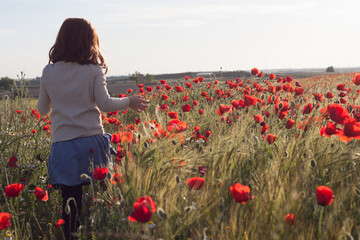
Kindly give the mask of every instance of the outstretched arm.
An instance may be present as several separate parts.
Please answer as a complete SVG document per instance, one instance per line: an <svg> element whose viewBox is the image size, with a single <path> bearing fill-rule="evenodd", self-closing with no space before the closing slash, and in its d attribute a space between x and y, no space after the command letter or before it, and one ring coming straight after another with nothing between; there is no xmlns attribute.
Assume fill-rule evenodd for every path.
<svg viewBox="0 0 360 240"><path fill-rule="evenodd" d="M37 107L40 114L45 115L49 113L50 113L51 107L51 101L46 89L45 82L45 78L44 73L43 71L43 76L41 77L40 84L39 98L37 103Z"/></svg>

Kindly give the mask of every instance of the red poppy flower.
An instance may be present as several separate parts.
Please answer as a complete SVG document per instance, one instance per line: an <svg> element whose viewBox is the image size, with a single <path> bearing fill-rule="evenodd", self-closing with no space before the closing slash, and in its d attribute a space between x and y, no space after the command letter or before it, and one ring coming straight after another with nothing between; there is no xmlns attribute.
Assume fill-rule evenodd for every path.
<svg viewBox="0 0 360 240"><path fill-rule="evenodd" d="M340 133L340 129L336 128L336 123L333 123L329 121L327 124L327 127L322 127L320 131L320 134L321 136L325 134L326 137L331 137L331 135L338 135Z"/></svg>
<svg viewBox="0 0 360 240"><path fill-rule="evenodd" d="M37 199L44 201L47 201L48 199L48 195L47 191L42 189L43 188L37 187L36 187L34 192L34 196L35 195Z"/></svg>
<svg viewBox="0 0 360 240"><path fill-rule="evenodd" d="M263 118L262 115L255 115L254 118L254 120L256 123L263 122Z"/></svg>
<svg viewBox="0 0 360 240"><path fill-rule="evenodd" d="M272 134L268 134L267 139L267 141L270 145L271 144L276 140L277 136Z"/></svg>
<svg viewBox="0 0 360 240"><path fill-rule="evenodd" d="M236 183L232 186L230 186L230 191L235 201L241 203L241 204L245 204L250 198L251 200L250 192L250 188L247 186L241 185L240 183Z"/></svg>
<svg viewBox="0 0 360 240"><path fill-rule="evenodd" d="M348 111L342 106L340 104L332 103L333 104L329 104L327 108L327 112L329 113L331 120L339 124L345 124L351 117Z"/></svg>
<svg viewBox="0 0 360 240"><path fill-rule="evenodd" d="M294 120L290 118L289 118L287 122L285 127L288 129L293 128L291 127L295 124L295 120Z"/></svg>
<svg viewBox="0 0 360 240"><path fill-rule="evenodd" d="M180 119L173 119L168 122L167 130L170 132L174 132L179 133L184 131L188 129L187 124L183 121L178 120Z"/></svg>
<svg viewBox="0 0 360 240"><path fill-rule="evenodd" d="M16 163L17 163L17 158L16 160L15 156L13 156L9 159L8 163L9 167L14 167L14 168L18 167Z"/></svg>
<svg viewBox="0 0 360 240"><path fill-rule="evenodd" d="M147 222L151 219L152 215L152 213L156 212L156 204L152 199L151 197L147 196L143 197L141 197L134 203L133 208L133 212L129 217L128 215L128 220L134 222L136 221L141 222Z"/></svg>
<svg viewBox="0 0 360 240"><path fill-rule="evenodd" d="M347 100L343 98L340 98L340 103L345 104L347 104Z"/></svg>
<svg viewBox="0 0 360 240"><path fill-rule="evenodd" d="M324 96L329 99L333 98L333 94L330 92L326 92L328 93Z"/></svg>
<svg viewBox="0 0 360 240"><path fill-rule="evenodd" d="M253 68L251 71L251 75L257 75L259 71L257 68Z"/></svg>
<svg viewBox="0 0 360 240"><path fill-rule="evenodd" d="M345 84L338 84L336 88L338 88L336 89L341 91L343 90L344 92L346 89L345 88Z"/></svg>
<svg viewBox="0 0 360 240"><path fill-rule="evenodd" d="M353 81L355 85L360 85L360 74L356 73L353 78Z"/></svg>
<svg viewBox="0 0 360 240"><path fill-rule="evenodd" d="M317 94L314 94L315 100L321 102L323 102L323 95L319 93L315 93Z"/></svg>
<svg viewBox="0 0 360 240"><path fill-rule="evenodd" d="M139 88L139 93L144 93L146 91L142 88Z"/></svg>
<svg viewBox="0 0 360 240"><path fill-rule="evenodd" d="M153 88L149 86L145 89L149 92L153 92Z"/></svg>
<svg viewBox="0 0 360 240"><path fill-rule="evenodd" d="M349 141L353 138L358 139L360 139L360 122L356 122L355 119L351 118L349 121L344 124L344 126L343 130L339 132L339 140L343 142L347 142Z"/></svg>
<svg viewBox="0 0 360 240"><path fill-rule="evenodd" d="M164 80L159 80L159 81L162 85L166 85L166 81Z"/></svg>
<svg viewBox="0 0 360 240"><path fill-rule="evenodd" d="M162 100L168 100L169 97L166 95L164 94L160 97L162 97Z"/></svg>
<svg viewBox="0 0 360 240"><path fill-rule="evenodd" d="M269 75L269 78L270 80L274 80L276 77L276 75L272 73L272 74Z"/></svg>
<svg viewBox="0 0 360 240"><path fill-rule="evenodd" d="M198 177L192 177L194 178L190 178L185 181L187 185L188 185L190 189L199 190L203 187L205 180L204 178Z"/></svg>
<svg viewBox="0 0 360 240"><path fill-rule="evenodd" d="M199 113L201 116L204 112L204 110L200 109L199 108Z"/></svg>
<svg viewBox="0 0 360 240"><path fill-rule="evenodd" d="M303 110L303 114L310 114L313 108L312 104L310 103L309 103L305 105Z"/></svg>
<svg viewBox="0 0 360 240"><path fill-rule="evenodd" d="M218 115L221 115L226 112L230 109L229 107L223 104L220 104L218 110Z"/></svg>
<svg viewBox="0 0 360 240"><path fill-rule="evenodd" d="M187 88L192 88L192 84L190 82L186 82L185 84Z"/></svg>
<svg viewBox="0 0 360 240"><path fill-rule="evenodd" d="M24 187L24 185L23 184L13 183L15 184L8 185L5 189L5 193L9 199L10 198L17 197L20 193Z"/></svg>
<svg viewBox="0 0 360 240"><path fill-rule="evenodd" d="M129 94L131 94L133 90L132 89L128 89L127 92Z"/></svg>
<svg viewBox="0 0 360 240"><path fill-rule="evenodd" d="M195 126L194 129L196 132L200 131L200 127L199 126Z"/></svg>
<svg viewBox="0 0 360 240"><path fill-rule="evenodd" d="M108 173L108 169L106 168L99 168L98 166L94 169L93 174L94 179L99 181L104 180L106 176Z"/></svg>
<svg viewBox="0 0 360 240"><path fill-rule="evenodd" d="M10 220L12 216L8 213L4 212L1 212L0 215L0 230L2 230L10 227L11 225L11 224Z"/></svg>
<svg viewBox="0 0 360 240"><path fill-rule="evenodd" d="M50 125L46 125L43 127L43 131L50 131Z"/></svg>
<svg viewBox="0 0 360 240"><path fill-rule="evenodd" d="M188 104L182 106L182 111L185 112L189 112L191 110L191 106Z"/></svg>
<svg viewBox="0 0 360 240"><path fill-rule="evenodd" d="M183 92L184 91L182 87L180 86L175 86L175 90L178 92Z"/></svg>
<svg viewBox="0 0 360 240"><path fill-rule="evenodd" d="M293 213L289 214L291 213L287 214L285 217L285 220L288 225L294 225L295 221L295 215Z"/></svg>
<svg viewBox="0 0 360 240"><path fill-rule="evenodd" d="M140 118L136 118L138 119L135 119L134 123L137 125L141 123L141 119Z"/></svg>
<svg viewBox="0 0 360 240"><path fill-rule="evenodd" d="M288 76L286 78L286 82L288 83L292 83L293 80L292 77Z"/></svg>
<svg viewBox="0 0 360 240"><path fill-rule="evenodd" d="M177 119L178 117L178 113L173 111L169 111L171 112L168 112L168 116L173 119Z"/></svg>
<svg viewBox="0 0 360 240"><path fill-rule="evenodd" d="M233 100L231 103L231 104L234 108L239 109L240 107L244 107L244 102L241 100Z"/></svg>
<svg viewBox="0 0 360 240"><path fill-rule="evenodd" d="M208 96L208 93L204 91L201 93L201 96L206 97Z"/></svg>
<svg viewBox="0 0 360 240"><path fill-rule="evenodd" d="M334 197L332 189L326 186L318 186L316 192L317 199L317 203L322 206L324 206L331 205L334 199Z"/></svg>
<svg viewBox="0 0 360 240"><path fill-rule="evenodd" d="M257 98L251 95L245 94L244 95L244 105L247 106L255 105L257 102Z"/></svg>
<svg viewBox="0 0 360 240"><path fill-rule="evenodd" d="M65 222L65 220L61 219L59 219L57 223L56 222L55 227L58 227L64 224Z"/></svg>

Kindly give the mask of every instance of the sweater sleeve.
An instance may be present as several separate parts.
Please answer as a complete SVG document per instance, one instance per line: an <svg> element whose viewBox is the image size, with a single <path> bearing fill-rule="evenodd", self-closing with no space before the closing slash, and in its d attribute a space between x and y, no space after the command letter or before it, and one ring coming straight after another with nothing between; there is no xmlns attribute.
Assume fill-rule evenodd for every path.
<svg viewBox="0 0 360 240"><path fill-rule="evenodd" d="M119 98L111 97L108 92L105 75L104 74L100 66L97 66L95 72L94 92L95 102L101 111L105 112L109 112L121 110L125 110L129 105L130 101L128 97L123 98Z"/></svg>
<svg viewBox="0 0 360 240"><path fill-rule="evenodd" d="M42 76L40 80L40 85L39 98L37 103L37 107L40 114L44 115L48 114L51 110L51 101L46 89L45 83L46 73L45 75L45 70L44 68Z"/></svg>

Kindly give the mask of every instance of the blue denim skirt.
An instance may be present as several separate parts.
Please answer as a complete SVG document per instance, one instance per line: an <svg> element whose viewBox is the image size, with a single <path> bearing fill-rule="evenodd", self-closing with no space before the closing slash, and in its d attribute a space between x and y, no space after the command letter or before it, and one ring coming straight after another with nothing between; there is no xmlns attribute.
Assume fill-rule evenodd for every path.
<svg viewBox="0 0 360 240"><path fill-rule="evenodd" d="M79 185L85 185L91 183L89 178L79 177L83 174L88 175L93 180L93 170L96 166L103 167L107 167L110 171L113 163L110 155L116 153L110 144L111 140L111 134L100 134L100 135L78 138L66 141L56 142L52 144L48 165L48 169L50 184L56 188L62 185L72 186Z"/></svg>

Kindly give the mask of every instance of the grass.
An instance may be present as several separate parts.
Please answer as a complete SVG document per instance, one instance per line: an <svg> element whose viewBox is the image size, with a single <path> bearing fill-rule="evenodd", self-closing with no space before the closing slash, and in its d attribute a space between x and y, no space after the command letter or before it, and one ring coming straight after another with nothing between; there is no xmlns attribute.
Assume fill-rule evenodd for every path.
<svg viewBox="0 0 360 240"><path fill-rule="evenodd" d="M131 111L115 116L121 121L121 126L105 123L105 131L113 134L124 130L140 116L141 122L132 133L136 141L123 144L127 155L116 165L124 181L115 185L106 180L107 190L102 190L99 183L95 182L85 191L84 200L86 205L80 235L83 240L90 235L97 239L308 239L360 239L359 141L340 142L336 135L329 138L320 135L320 128L326 125L327 119L323 119L320 110L339 98L326 99L308 115L303 115L302 110L306 102L316 104L313 94L317 92L325 95L328 90L337 95L336 85L342 82L355 89L356 85L350 85L351 75L333 75L311 79L300 79L305 91L303 95L295 97L293 93L281 91L275 94L282 99L288 98L292 106L291 115L297 125L290 129L285 129L286 119L279 119L274 112L275 105L268 104L236 109L221 116L216 113L221 103L229 106L232 100L243 99L243 90L231 90L222 82L208 88L205 83L194 84L193 88L181 93L162 91L156 99L150 92L145 95L152 101L149 109L140 114ZM61 194L47 185L47 159L50 149L50 134L42 130L48 118L40 119L31 116L31 107L35 108L36 100L18 99L1 101L0 169L1 189L12 183L20 182L20 178L26 178L26 185L19 197L9 199L4 194L0 194L0 212L10 212L12 227L0 231L0 237L10 234L16 239L61 239L61 229L53 226L61 216ZM156 120L165 130L169 119L166 111L160 111L157 107L164 103L168 104L170 109L179 113L179 119L187 123L188 129L182 132L183 141L178 137L157 139L149 121ZM149 195L164 212L154 213L149 223L130 222L126 219L133 212L133 204L138 198ZM234 183L249 186L254 199L242 204L235 202L229 190ZM333 190L335 196L333 204L324 207L317 204L316 187L324 184ZM273 134L278 137L272 145L263 140L260 123L254 123L254 116L266 110L271 114L265 121L269 128L264 135ZM185 181L192 177L205 177L205 185L199 190L190 190ZM37 186L49 191L49 200L44 202L37 200L32 192ZM189 94L188 102L191 106L194 99L200 103L184 114L180 108L184 103L180 98ZM203 136L208 129L212 134L207 141L201 141L192 134L197 124ZM10 168L7 162L13 154L18 160L18 168ZM214 86L224 92L231 91L231 96L217 98ZM357 95L355 90L348 92L347 100L355 106L359 102L350 98ZM285 215L290 213L295 215L294 225L286 224ZM251 77L251 82L255 81L266 88L265 79ZM272 94L266 92L252 94L265 100ZM203 90L215 99L211 103L201 96ZM206 166L206 177L198 171L201 166ZM169 100L163 101L160 96L165 93L169 95ZM199 107L205 111L203 115L198 114ZM183 79L176 84L185 87ZM177 105L171 106L171 100L177 101ZM303 125L305 120L308 124L305 132ZM38 130L34 135L32 129ZM229 124L226 117L232 120ZM21 110L21 115L15 112Z"/></svg>

